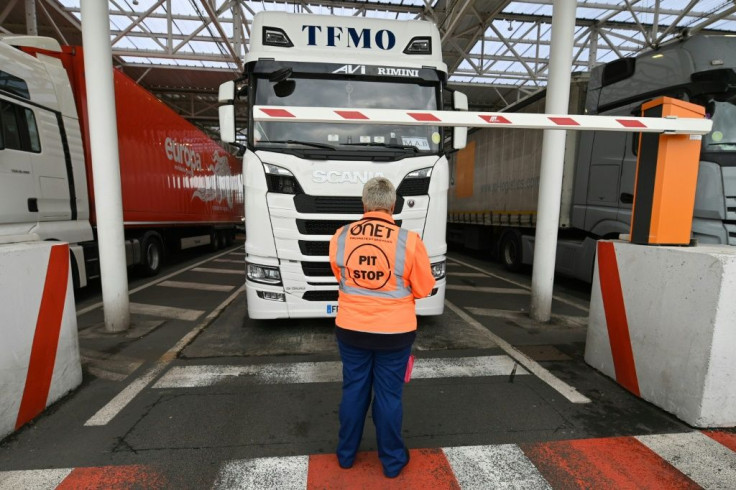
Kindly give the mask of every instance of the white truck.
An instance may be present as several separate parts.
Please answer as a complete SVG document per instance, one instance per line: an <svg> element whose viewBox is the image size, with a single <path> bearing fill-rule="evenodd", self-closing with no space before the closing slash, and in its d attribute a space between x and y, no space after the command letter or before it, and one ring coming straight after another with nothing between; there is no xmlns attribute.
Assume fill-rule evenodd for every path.
<svg viewBox="0 0 736 490"><path fill-rule="evenodd" d="M448 166L443 128L436 126L416 126L279 122L254 122L253 111L256 106L278 106L287 111L290 106L442 110L447 68L441 57L441 45L437 27L429 22L262 12L253 20L250 48L243 77L220 88L221 121L223 141L234 140L234 104L247 104L249 119L243 169L245 183L246 265L247 312L252 319L264 319L335 316L337 309L338 288L328 262L328 242L338 227L362 217L361 193L365 182L375 176L385 176L395 184L398 195L394 217L401 227L418 232L426 245L437 284L429 297L417 301L416 311L421 315L439 315L444 309ZM467 110L467 98L456 92L452 99L456 110ZM454 130L456 146L461 146L466 133L462 127Z"/></svg>
<svg viewBox="0 0 736 490"><path fill-rule="evenodd" d="M662 96L674 97L702 105L713 122L713 131L703 137L692 234L699 242L736 245L736 62L736 38L728 36L699 36L669 44L634 58L625 58L594 68L590 74L575 74L572 79L569 109L571 114L619 116L640 116L642 103ZM511 129L480 129L468 135L468 146L453 157L448 209L448 242L494 253L511 271L532 263L543 131ZM628 233L633 199L638 133L591 131L568 131L567 135L556 269L559 273L586 281L591 281L597 239L615 237ZM544 92L515 104L508 112L544 112Z"/></svg>

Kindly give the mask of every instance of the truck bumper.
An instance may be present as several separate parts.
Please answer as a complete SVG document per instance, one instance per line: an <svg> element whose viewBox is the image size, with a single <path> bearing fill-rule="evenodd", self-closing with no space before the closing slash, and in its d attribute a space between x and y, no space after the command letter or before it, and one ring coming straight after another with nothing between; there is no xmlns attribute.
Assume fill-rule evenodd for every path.
<svg viewBox="0 0 736 490"><path fill-rule="evenodd" d="M285 293L282 287L272 287L264 285L246 282L246 295L248 315L251 319L315 318L326 318L335 317L337 313L337 301L307 301L296 295ZM416 311L418 316L428 316L439 315L443 314L446 281L443 279L438 281L433 295L416 301ZM283 294L285 301L266 300L258 296L258 291L265 291Z"/></svg>

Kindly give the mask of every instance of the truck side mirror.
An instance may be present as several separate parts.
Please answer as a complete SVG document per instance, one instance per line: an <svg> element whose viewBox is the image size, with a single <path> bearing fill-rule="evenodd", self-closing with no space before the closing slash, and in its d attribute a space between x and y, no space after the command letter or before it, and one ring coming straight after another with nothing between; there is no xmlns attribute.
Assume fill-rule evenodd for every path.
<svg viewBox="0 0 736 490"><path fill-rule="evenodd" d="M219 85L218 96L218 102L225 105L219 106L218 111L219 120L220 138L223 142L230 143L235 143L235 110L234 106L235 92L235 81L229 81Z"/></svg>
<svg viewBox="0 0 736 490"><path fill-rule="evenodd" d="M453 148L457 151L466 147L467 141L468 127L453 127ZM457 91L453 91L453 108L457 111L468 111L468 101L467 97L464 93Z"/></svg>
<svg viewBox="0 0 736 490"><path fill-rule="evenodd" d="M218 97L218 103L225 104L232 104L235 98L235 81L229 81L224 83L219 86Z"/></svg>
<svg viewBox="0 0 736 490"><path fill-rule="evenodd" d="M233 143L236 141L235 132L235 108L232 103L227 105L223 105L218 108L219 121L220 137L221 141L228 143Z"/></svg>

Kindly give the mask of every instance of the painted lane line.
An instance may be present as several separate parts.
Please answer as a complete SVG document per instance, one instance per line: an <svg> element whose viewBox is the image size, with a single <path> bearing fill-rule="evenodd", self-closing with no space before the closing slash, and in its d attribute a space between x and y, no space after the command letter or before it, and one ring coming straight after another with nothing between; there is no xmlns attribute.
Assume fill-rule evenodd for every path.
<svg viewBox="0 0 736 490"><path fill-rule="evenodd" d="M234 263L243 265L245 264L245 260L243 259L238 260L226 259L215 259L214 262L223 263Z"/></svg>
<svg viewBox="0 0 736 490"><path fill-rule="evenodd" d="M226 274L237 274L244 275L245 273L244 269L235 269L237 270L229 269L209 268L201 267L198 267L191 270L197 272L217 273Z"/></svg>
<svg viewBox="0 0 736 490"><path fill-rule="evenodd" d="M488 276L503 280L504 281L525 289L531 292L531 287L520 282L512 280L500 275L492 273L481 268L455 258L447 257L447 261L452 261L456 263L478 271ZM561 297L557 295L553 295L553 298L558 301L574 307L586 312L589 312L589 307L581 303Z"/></svg>
<svg viewBox="0 0 736 490"><path fill-rule="evenodd" d="M200 283L195 282L173 281L168 280L158 284L159 287L165 287L187 289L207 291L228 292L234 289L236 286L214 284Z"/></svg>
<svg viewBox="0 0 736 490"><path fill-rule="evenodd" d="M530 293L527 290L510 288L486 287L470 286L468 285L446 284L446 290L466 291L481 292L486 293L499 294L526 295Z"/></svg>
<svg viewBox="0 0 736 490"><path fill-rule="evenodd" d="M229 250L189 266L185 268L153 280L149 282L128 291L129 296L133 294L149 287L154 286L160 283L185 272L212 261L212 260L233 252L229 251ZM77 310L77 317L101 307L104 304L101 301Z"/></svg>
<svg viewBox="0 0 736 490"><path fill-rule="evenodd" d="M153 388L191 388L211 386L229 379L240 378L241 381L258 384L291 384L342 382L342 363L327 361L325 362L279 363L238 366L223 365L175 366L159 379ZM516 363L508 355L458 358L416 358L412 374L412 379L426 379L491 376L507 376L512 372ZM517 368L516 375L525 375L530 374L522 368Z"/></svg>
<svg viewBox="0 0 736 490"><path fill-rule="evenodd" d="M135 380L103 407L86 422L84 426L99 426L106 425L123 409L170 364L183 349L198 335L233 301L246 289L244 284L204 318L205 319L196 326L177 342L174 346L161 356L151 368L140 377Z"/></svg>
<svg viewBox="0 0 736 490"><path fill-rule="evenodd" d="M474 446L443 448L444 453L451 466L459 484L462 489L488 489L509 488L532 489L551 489L551 487L533 464L516 444L504 444L495 446Z"/></svg>
<svg viewBox="0 0 736 490"><path fill-rule="evenodd" d="M667 489L690 490L701 489L693 481L662 458L632 437L611 437L602 438L523 443L519 444L524 453L553 488L628 489Z"/></svg>
<svg viewBox="0 0 736 490"><path fill-rule="evenodd" d="M464 308L474 315L507 319L515 321L525 328L539 328L539 323L531 319L527 313L521 311L470 307ZM588 318L582 316L560 315L552 314L552 318L556 326L560 325L569 328L586 328L588 324Z"/></svg>
<svg viewBox="0 0 736 490"><path fill-rule="evenodd" d="M696 483L706 489L722 489L733 488L736 483L736 453L700 432L638 436L638 440Z"/></svg>
<svg viewBox="0 0 736 490"><path fill-rule="evenodd" d="M52 489L57 487L73 470L72 468L64 468L62 469L28 470L0 472L0 490L35 489Z"/></svg>
<svg viewBox="0 0 736 490"><path fill-rule="evenodd" d="M309 462L309 456L296 456L292 457L278 457L231 461L222 467L213 486L214 489L242 489L246 490L275 489L301 490L307 488L307 481Z"/></svg>
<svg viewBox="0 0 736 490"><path fill-rule="evenodd" d="M477 272L453 272L455 271L448 273L449 276L454 277L471 277L482 278L487 277L487 275L483 273ZM453 265L459 266L459 264L455 264Z"/></svg>
<svg viewBox="0 0 736 490"><path fill-rule="evenodd" d="M492 341L508 355L531 373L535 375L571 402L574 403L591 403L590 399L581 394L575 389L555 376L536 362L485 327L462 309L446 299L444 304L473 327L484 330L490 336Z"/></svg>
<svg viewBox="0 0 736 490"><path fill-rule="evenodd" d="M151 316L190 321L195 321L205 313L203 310L197 310L163 306L138 303L130 303L130 312L134 314Z"/></svg>

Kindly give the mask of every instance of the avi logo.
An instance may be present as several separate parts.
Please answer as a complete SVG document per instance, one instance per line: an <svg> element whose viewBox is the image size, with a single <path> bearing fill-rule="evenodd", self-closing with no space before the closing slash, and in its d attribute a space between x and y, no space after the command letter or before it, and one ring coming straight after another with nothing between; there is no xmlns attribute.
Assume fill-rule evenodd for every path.
<svg viewBox="0 0 736 490"><path fill-rule="evenodd" d="M366 73L366 69L365 65L345 65L333 71L332 73L354 74L358 74L365 75Z"/></svg>

